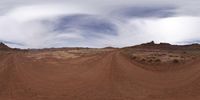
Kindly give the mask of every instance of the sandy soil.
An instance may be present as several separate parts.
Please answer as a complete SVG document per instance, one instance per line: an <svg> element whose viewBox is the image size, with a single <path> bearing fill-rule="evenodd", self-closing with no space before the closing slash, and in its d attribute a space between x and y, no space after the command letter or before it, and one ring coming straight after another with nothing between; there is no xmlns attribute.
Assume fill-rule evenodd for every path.
<svg viewBox="0 0 200 100"><path fill-rule="evenodd" d="M39 59L32 57L31 58L29 53L16 52L6 53L1 53L0 60L0 100L196 100L200 99L200 65L199 61L196 61L182 69L172 71L162 72L148 70L137 65L138 64L122 54L120 50L114 50L95 54L87 56L82 56L74 58L68 59L59 59L59 57L55 59ZM174 68L178 65L173 65Z"/></svg>

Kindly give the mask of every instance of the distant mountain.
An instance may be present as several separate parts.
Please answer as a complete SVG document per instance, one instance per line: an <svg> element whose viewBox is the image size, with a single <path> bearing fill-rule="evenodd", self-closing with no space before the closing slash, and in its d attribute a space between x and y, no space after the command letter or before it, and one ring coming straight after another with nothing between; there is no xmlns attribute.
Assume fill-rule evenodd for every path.
<svg viewBox="0 0 200 100"><path fill-rule="evenodd" d="M196 44L182 45L172 45L168 43L162 43L156 44L153 40L152 42L144 43L143 44L129 47L126 48L140 48L155 49L159 49L174 50L178 50L176 49L180 50L181 48L181 50L188 49L193 49L200 50L200 44Z"/></svg>

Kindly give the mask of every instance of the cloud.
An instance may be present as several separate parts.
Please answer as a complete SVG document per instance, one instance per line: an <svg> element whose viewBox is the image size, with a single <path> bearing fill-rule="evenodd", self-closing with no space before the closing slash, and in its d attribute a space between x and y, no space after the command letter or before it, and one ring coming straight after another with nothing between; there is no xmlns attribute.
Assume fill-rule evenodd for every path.
<svg viewBox="0 0 200 100"><path fill-rule="evenodd" d="M180 43L186 41L200 40L199 30L198 27L200 22L199 1L179 0L175 2L172 0L164 0L160 1L154 0L118 0L117 2L113 0L85 0L84 2L79 0L22 0L18 1L14 0L2 0L0 3L0 40L8 44L13 47L28 48L35 48L58 47L68 46L73 47L79 46L88 47L96 47L115 46L120 47L132 45L150 41L153 40L160 42Z"/></svg>
<svg viewBox="0 0 200 100"><path fill-rule="evenodd" d="M117 28L113 22L107 19L103 18L102 18L98 16L90 15L71 15L69 16L64 16L57 20L56 19L56 23L53 25L55 26L54 31L63 32L71 32L76 31L78 30L83 32L81 33L85 36L89 37L98 36L103 34L110 35L117 35Z"/></svg>
<svg viewBox="0 0 200 100"><path fill-rule="evenodd" d="M176 9L175 7L167 6L162 6L160 7L156 6L152 7L148 6L134 6L130 7L127 7L118 9L113 12L115 14L118 16L119 16L127 18L132 18L136 17L140 18L143 17L141 18L154 17L160 17L158 18L166 17L170 17L175 15L175 11Z"/></svg>
<svg viewBox="0 0 200 100"><path fill-rule="evenodd" d="M19 21L26 21L42 19L55 17L64 15L80 13L90 13L90 11L83 8L76 7L75 5L71 5L55 4L45 4L43 5L35 5L21 6L9 11L5 16L16 20Z"/></svg>

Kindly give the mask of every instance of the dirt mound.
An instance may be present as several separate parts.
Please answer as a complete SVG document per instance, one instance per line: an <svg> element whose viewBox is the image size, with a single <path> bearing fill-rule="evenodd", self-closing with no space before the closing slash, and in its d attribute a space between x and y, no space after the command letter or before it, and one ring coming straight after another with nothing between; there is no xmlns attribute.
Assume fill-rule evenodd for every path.
<svg viewBox="0 0 200 100"><path fill-rule="evenodd" d="M9 50L12 49L8 47L8 46L1 42L0 45L0 50Z"/></svg>
<svg viewBox="0 0 200 100"><path fill-rule="evenodd" d="M141 44L142 45L132 46L135 48L143 48L156 49L167 49L178 48L178 46L172 45L168 43L162 43L156 44L153 40L152 42Z"/></svg>
<svg viewBox="0 0 200 100"><path fill-rule="evenodd" d="M168 43L162 43L162 42L158 44L157 44L153 41L150 42L134 46L128 47L126 48L140 48L153 49L157 49L172 50L195 50L193 49L197 50L200 50L200 45L199 44L195 44L183 45L172 45Z"/></svg>
<svg viewBox="0 0 200 100"><path fill-rule="evenodd" d="M123 48L123 53L129 57L133 62L136 62L140 64L141 65L140 67L150 70L155 71L169 71L177 69L182 69L183 67L183 65L188 65L187 66L193 62L197 59L199 59L200 53L200 46L199 44L185 45L172 45L168 43L161 43L157 44L152 41L152 42L147 43L131 47ZM174 67L175 66L177 67Z"/></svg>

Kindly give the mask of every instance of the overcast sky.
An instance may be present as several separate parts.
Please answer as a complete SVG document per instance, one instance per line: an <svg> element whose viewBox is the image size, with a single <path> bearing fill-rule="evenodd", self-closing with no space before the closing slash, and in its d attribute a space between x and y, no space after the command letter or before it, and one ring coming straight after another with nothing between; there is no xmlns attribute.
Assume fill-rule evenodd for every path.
<svg viewBox="0 0 200 100"><path fill-rule="evenodd" d="M0 41L3 42L12 47L23 48L38 48L61 47L102 47L111 46L120 47L129 46L146 42L153 40L156 42L168 42L174 44L183 44L200 42L200 32L199 28L200 24L200 0L0 0Z"/></svg>

